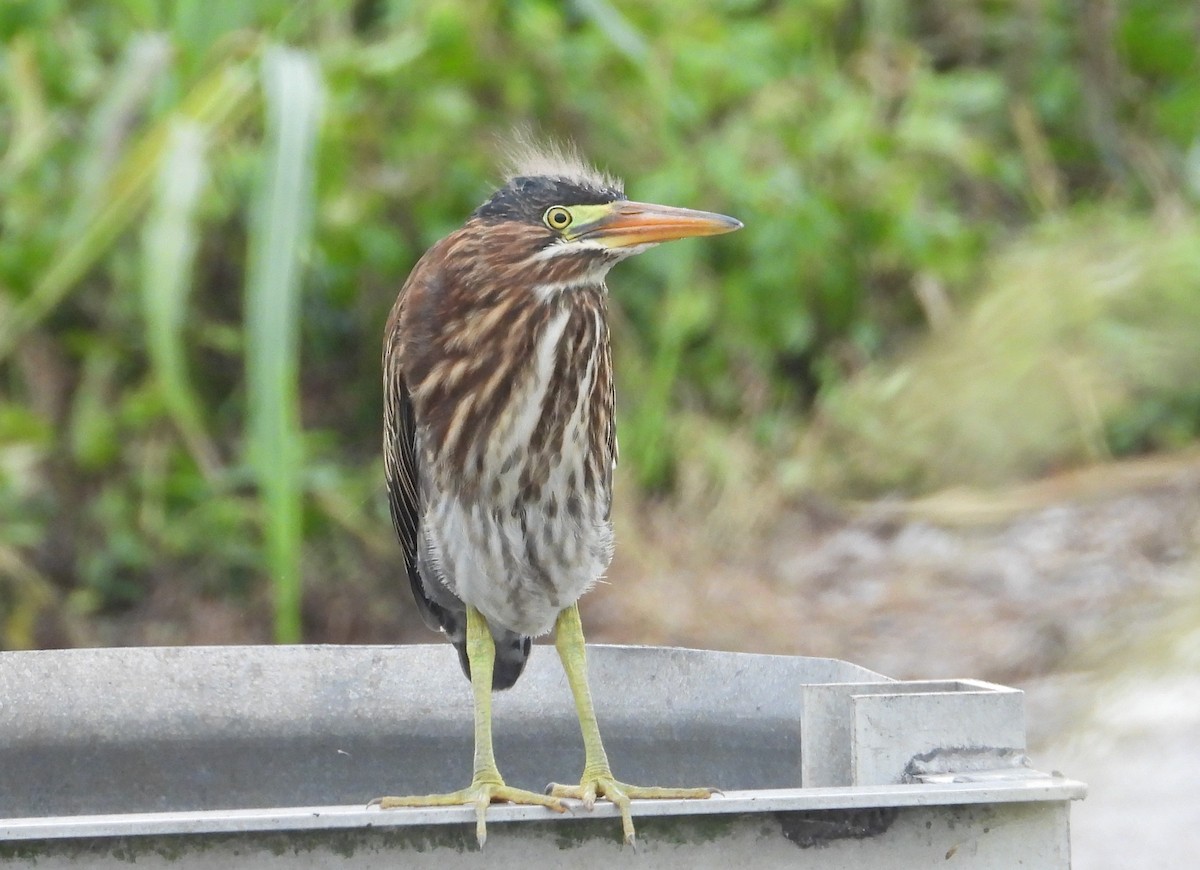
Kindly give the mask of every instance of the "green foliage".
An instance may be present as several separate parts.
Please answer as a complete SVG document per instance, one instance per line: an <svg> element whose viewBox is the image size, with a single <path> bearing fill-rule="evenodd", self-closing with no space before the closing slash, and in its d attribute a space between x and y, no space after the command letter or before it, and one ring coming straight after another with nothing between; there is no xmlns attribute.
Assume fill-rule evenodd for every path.
<svg viewBox="0 0 1200 870"><path fill-rule="evenodd" d="M0 7L0 601L26 602L0 645L31 642L38 610L61 598L81 612L123 605L179 574L220 595L258 575L277 579L278 636L296 639L302 575L309 556L387 537L377 453L379 418L378 336L389 304L418 256L480 202L497 176L498 139L523 122L576 142L640 198L727 212L748 226L730 237L671 245L623 265L613 275L623 464L649 489L676 483L689 420L706 418L775 446L815 403L854 439L880 422L850 410L857 385L935 326L975 303L989 257L1002 248L1018 264L1026 228L1096 210L1098 226L1150 211L1190 214L1200 175L1195 138L1200 96L1193 3L1142 0L1022 5L972 1L821 0L817 2L570 0L389 0L262 2L9 0ZM1154 449L1192 439L1197 430L1195 379L1137 376L1125 401L1087 431L1092 452ZM313 71L308 84L271 91L269 71L284 56ZM864 484L874 487L936 478L887 465ZM1124 312L1111 312L1109 341L1121 342ZM321 123L299 103L322 93ZM1079 453L1044 444L1047 464ZM1140 243L1138 231L1118 229L1113 244ZM1047 243L1035 229L1031 249L1038 264Z"/></svg>

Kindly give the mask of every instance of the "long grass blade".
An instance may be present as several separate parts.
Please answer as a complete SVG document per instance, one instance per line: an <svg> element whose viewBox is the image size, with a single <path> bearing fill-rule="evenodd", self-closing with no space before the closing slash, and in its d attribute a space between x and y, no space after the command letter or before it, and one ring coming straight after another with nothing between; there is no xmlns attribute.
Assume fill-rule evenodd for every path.
<svg viewBox="0 0 1200 870"><path fill-rule="evenodd" d="M316 65L306 53L277 47L267 50L262 67L267 133L264 166L252 228L246 295L246 340L249 393L249 458L261 491L267 564L274 584L276 641L285 643L300 641L302 517L300 459L298 320L302 256L309 243L313 195L314 155L322 102L322 90Z"/></svg>
<svg viewBox="0 0 1200 870"><path fill-rule="evenodd" d="M217 452L206 432L199 403L188 379L183 331L198 238L197 208L207 180L204 131L196 122L180 121L170 132L159 170L154 199L142 235L141 298L147 333L147 345L155 376L167 410L200 468L210 479L218 467Z"/></svg>
<svg viewBox="0 0 1200 870"><path fill-rule="evenodd" d="M125 48L122 58L89 118L83 141L82 157L78 171L78 192L72 210L64 223L65 233L68 237L76 232L96 210L104 191L105 184L122 152L139 112L144 111L158 81L169 66L171 59L171 45L165 34L149 33L135 36Z"/></svg>

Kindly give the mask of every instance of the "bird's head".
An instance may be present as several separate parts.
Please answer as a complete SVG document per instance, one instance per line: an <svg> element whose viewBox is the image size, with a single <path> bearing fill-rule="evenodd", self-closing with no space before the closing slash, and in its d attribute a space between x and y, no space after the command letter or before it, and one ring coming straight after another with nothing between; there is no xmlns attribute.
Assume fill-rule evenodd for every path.
<svg viewBox="0 0 1200 870"><path fill-rule="evenodd" d="M521 266L552 274L559 284L586 283L602 280L604 273L616 262L665 241L727 233L742 228L742 222L721 214L627 200L620 181L585 164L574 152L552 149L528 149L515 158L507 182L473 213L472 221L479 229L497 239L496 257L515 256Z"/></svg>

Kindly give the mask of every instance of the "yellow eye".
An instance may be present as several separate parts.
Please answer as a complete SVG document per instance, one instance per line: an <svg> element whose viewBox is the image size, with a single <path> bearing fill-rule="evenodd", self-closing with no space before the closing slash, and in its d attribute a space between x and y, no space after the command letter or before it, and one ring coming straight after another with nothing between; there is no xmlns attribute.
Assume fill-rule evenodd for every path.
<svg viewBox="0 0 1200 870"><path fill-rule="evenodd" d="M572 221L572 216L567 208L560 206L553 206L544 213L543 219L547 226L556 230L562 230L568 227Z"/></svg>

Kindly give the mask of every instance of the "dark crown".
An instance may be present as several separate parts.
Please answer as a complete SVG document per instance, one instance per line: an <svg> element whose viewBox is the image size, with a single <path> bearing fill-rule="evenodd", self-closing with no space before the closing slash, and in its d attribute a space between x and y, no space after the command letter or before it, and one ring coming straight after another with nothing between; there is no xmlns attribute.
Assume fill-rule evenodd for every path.
<svg viewBox="0 0 1200 870"><path fill-rule="evenodd" d="M625 198L620 187L583 184L563 178L540 176L519 176L510 179L507 184L474 211L472 216L488 221L505 221L540 222L544 211L554 205L605 204Z"/></svg>

